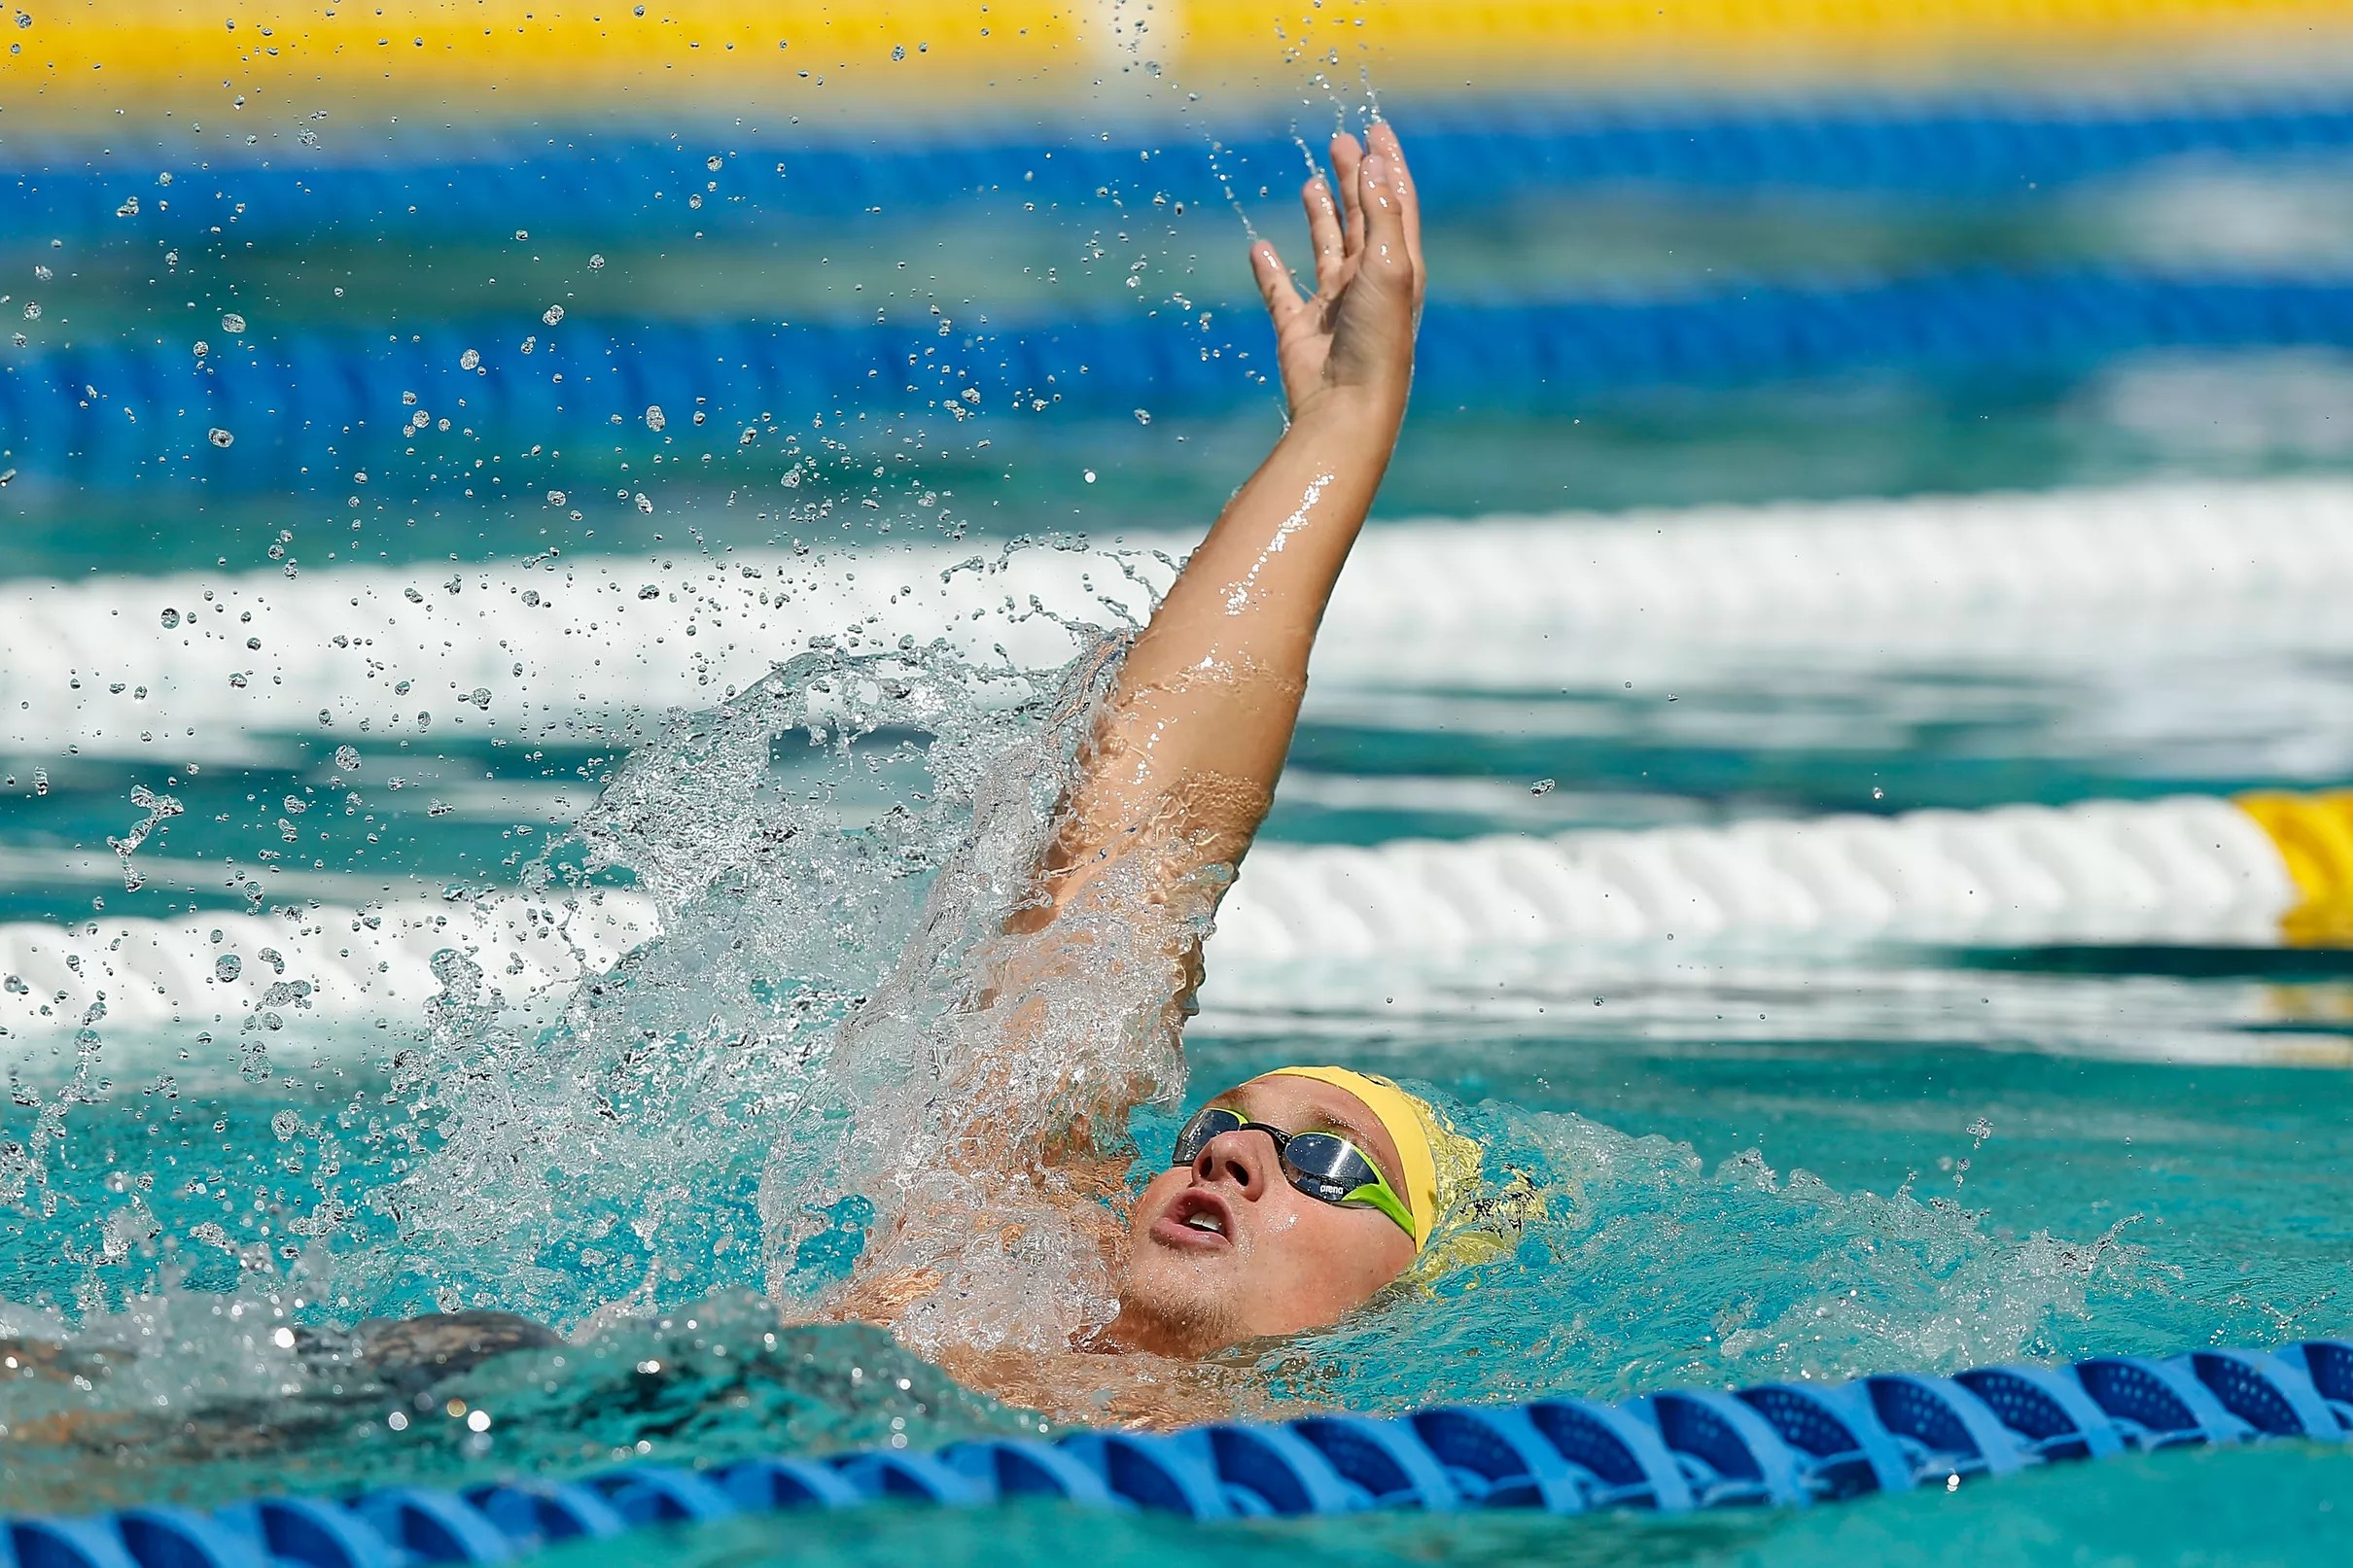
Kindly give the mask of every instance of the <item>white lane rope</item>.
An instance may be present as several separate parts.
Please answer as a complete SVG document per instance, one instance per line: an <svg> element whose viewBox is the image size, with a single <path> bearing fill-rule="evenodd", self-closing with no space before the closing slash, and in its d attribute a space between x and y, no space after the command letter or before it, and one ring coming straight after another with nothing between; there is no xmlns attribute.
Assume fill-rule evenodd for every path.
<svg viewBox="0 0 2353 1568"><path fill-rule="evenodd" d="M649 558L549 556L497 567L325 568L294 575L211 574L0 584L0 750L30 758L64 753L233 760L268 735L562 734L596 745L630 714L711 702L819 637L854 632L867 645L942 636L976 656L1047 667L1073 646L1058 616L1100 623L1141 612L1188 542L1172 538L1016 550L932 542L836 555L668 553ZM1316 702L1345 701L1351 687L1542 690L1596 673L1636 680L1796 650L1832 667L1945 653L1998 659L2105 655L2122 645L2353 650L2353 482L2299 480L1981 497L1379 526L1367 533L1336 595L1316 658Z"/></svg>
<svg viewBox="0 0 2353 1568"><path fill-rule="evenodd" d="M2299 894L2279 852L2255 820L2226 800L2188 796L2159 801L1748 822L1732 826L1390 844L1373 849L1260 847L1220 914L1210 965L1244 978L1308 960L1410 959L1557 949L1563 964L1638 945L1802 937L1810 943L2272 942ZM321 905L267 914L0 925L0 1025L21 1040L89 1027L140 1029L243 1027L272 1010L296 1023L412 1022L441 986L435 956L461 951L512 1001L599 971L657 931L657 916L642 896L613 890L557 902L512 897L452 903L404 902L368 910Z"/></svg>
<svg viewBox="0 0 2353 1568"><path fill-rule="evenodd" d="M0 924L0 1023L12 1034L37 1036L75 1031L236 1030L305 1023L413 1022L443 986L437 956L462 954L508 1001L519 1001L601 971L659 931L651 901L620 890L554 898L512 896L449 901L415 899L362 906L290 905L266 914L198 914L176 920L117 919Z"/></svg>
<svg viewBox="0 0 2353 1568"><path fill-rule="evenodd" d="M1374 848L1275 849L1253 855L1219 916L1216 951L1256 964L1412 954L1660 941L1795 937L1928 943L2154 941L2271 944L2300 894L2278 851L2261 826L2231 803L2206 796L2155 801L1748 822L1727 827L1495 837L1457 843L1401 842Z"/></svg>

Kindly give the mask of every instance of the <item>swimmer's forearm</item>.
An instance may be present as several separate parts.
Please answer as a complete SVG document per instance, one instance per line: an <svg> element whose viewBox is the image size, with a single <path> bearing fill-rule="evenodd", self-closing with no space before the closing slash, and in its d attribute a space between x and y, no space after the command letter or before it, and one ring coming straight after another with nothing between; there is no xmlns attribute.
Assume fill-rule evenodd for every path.
<svg viewBox="0 0 2353 1568"><path fill-rule="evenodd" d="M1152 683L1208 658L1244 658L1304 678L1308 653L1345 561L1357 537L1392 454L1405 404L1401 387L1391 394L1349 391L1326 395L1304 407L1267 459L1229 502L1127 657L1121 685Z"/></svg>
<svg viewBox="0 0 2353 1568"><path fill-rule="evenodd" d="M1410 386L1422 277L1417 203L1400 146L1386 125L1375 127L1370 152L1342 135L1332 147L1346 211L1321 178L1302 191L1316 254L1316 293L1303 298L1271 244L1255 242L1250 260L1273 323L1291 421L1271 454L1230 501L1129 651L1106 707L1046 868L1057 908L1101 866L1141 846L1164 855L1163 877L1182 876L1192 866L1239 860L1263 819L1295 729L1311 648L1337 579L1393 454Z"/></svg>
<svg viewBox="0 0 2353 1568"><path fill-rule="evenodd" d="M1053 860L1055 905L1068 901L1095 867L1122 854L1141 833L1159 854L1178 835L1196 847L1181 859L1238 862L1263 819L1296 727L1310 653L1324 610L1389 462L1404 408L1403 386L1376 393L1348 389L1307 402L1265 462L1237 492L1131 648L1105 708Z"/></svg>

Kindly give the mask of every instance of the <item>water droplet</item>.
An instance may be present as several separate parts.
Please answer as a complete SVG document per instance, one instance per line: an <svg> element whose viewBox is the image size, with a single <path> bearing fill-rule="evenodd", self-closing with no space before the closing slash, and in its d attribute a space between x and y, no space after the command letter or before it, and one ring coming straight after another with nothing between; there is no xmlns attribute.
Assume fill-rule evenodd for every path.
<svg viewBox="0 0 2353 1568"><path fill-rule="evenodd" d="M361 758L355 748L348 745L337 747L334 759L337 768L347 772L356 771L361 767Z"/></svg>
<svg viewBox="0 0 2353 1568"><path fill-rule="evenodd" d="M1542 796L1551 792L1556 786L1556 780L1548 777L1534 782L1530 787L1530 794L1536 796Z"/></svg>
<svg viewBox="0 0 2353 1568"><path fill-rule="evenodd" d="M479 709L486 711L492 699L492 694L487 687L477 687L468 693L465 699L471 702Z"/></svg>
<svg viewBox="0 0 2353 1568"><path fill-rule="evenodd" d="M128 217L137 216L141 210L137 195L127 197L116 210L117 217Z"/></svg>
<svg viewBox="0 0 2353 1568"><path fill-rule="evenodd" d="M1083 479L1085 483L1091 484L1097 482L1097 476L1096 471L1090 469L1083 471Z"/></svg>
<svg viewBox="0 0 2353 1568"><path fill-rule="evenodd" d="M208 438L214 446L225 449L233 445L234 436L227 430L215 427L208 432Z"/></svg>
<svg viewBox="0 0 2353 1568"><path fill-rule="evenodd" d="M564 319L565 313L564 308L560 305L552 305L542 315L543 322L551 327L557 325Z"/></svg>
<svg viewBox="0 0 2353 1568"><path fill-rule="evenodd" d="M1133 411L1135 418L1140 425L1148 426L1151 421L1151 415L1146 409L1138 408Z"/></svg>
<svg viewBox="0 0 2353 1568"><path fill-rule="evenodd" d="M243 334L247 329L247 320L240 314L232 312L225 315L222 320L223 330L232 335Z"/></svg>
<svg viewBox="0 0 2353 1568"><path fill-rule="evenodd" d="M716 154L707 157L706 162L706 167L709 171L716 172L721 169L723 165L723 159Z"/></svg>
<svg viewBox="0 0 2353 1568"><path fill-rule="evenodd" d="M161 610L160 618L162 626L167 630L175 628L180 624L181 618L179 611L172 608L166 608Z"/></svg>
<svg viewBox="0 0 2353 1568"><path fill-rule="evenodd" d="M601 270L606 264L606 261L601 254L592 254L588 261L588 265L591 270Z"/></svg>
<svg viewBox="0 0 2353 1568"><path fill-rule="evenodd" d="M469 347L460 357L461 367L470 371L477 368L481 362L480 356L477 350Z"/></svg>
<svg viewBox="0 0 2353 1568"><path fill-rule="evenodd" d="M272 1115L270 1123L273 1132L280 1140L291 1140L299 1130L299 1119L291 1108L279 1110Z"/></svg>
<svg viewBox="0 0 2353 1568"><path fill-rule="evenodd" d="M892 57L894 61L903 61L906 57L906 51L903 45L895 45L892 52Z"/></svg>
<svg viewBox="0 0 2353 1568"><path fill-rule="evenodd" d="M528 230L519 228L514 232L514 238L518 241L527 241L529 237Z"/></svg>
<svg viewBox="0 0 2353 1568"><path fill-rule="evenodd" d="M666 416L659 405L650 405L644 415L646 425L650 430L658 433L666 428Z"/></svg>
<svg viewBox="0 0 2353 1568"><path fill-rule="evenodd" d="M228 954L217 958L214 966L216 978L225 983L236 981L240 976L242 971L242 960L237 955Z"/></svg>

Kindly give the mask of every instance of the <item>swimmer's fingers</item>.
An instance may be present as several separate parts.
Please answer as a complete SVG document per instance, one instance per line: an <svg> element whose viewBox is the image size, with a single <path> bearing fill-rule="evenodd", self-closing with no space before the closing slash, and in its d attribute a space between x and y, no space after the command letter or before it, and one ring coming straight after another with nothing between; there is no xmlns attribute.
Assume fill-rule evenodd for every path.
<svg viewBox="0 0 2353 1568"><path fill-rule="evenodd" d="M1419 298L1417 242L1411 234L1406 197L1401 188L1402 168L1383 153L1375 152L1365 157L1358 172L1365 227L1364 249L1357 258L1358 277L1378 280L1385 289L1398 290L1410 307Z"/></svg>
<svg viewBox="0 0 2353 1568"><path fill-rule="evenodd" d="M1345 283L1345 237L1340 210L1329 183L1319 176L1307 182L1301 192L1314 250L1317 294L1327 298L1335 296Z"/></svg>
<svg viewBox="0 0 2353 1568"><path fill-rule="evenodd" d="M1250 251L1252 271L1266 308L1276 327L1280 340L1295 320L1304 314L1305 304L1297 287L1273 245L1262 239L1253 244Z"/></svg>
<svg viewBox="0 0 2353 1568"><path fill-rule="evenodd" d="M1365 233L1363 209L1359 190L1359 172L1364 151L1353 136L1346 133L1336 133L1331 141L1330 152L1345 208L1344 255L1353 258L1362 251Z"/></svg>
<svg viewBox="0 0 2353 1568"><path fill-rule="evenodd" d="M1322 304L1304 297L1272 244L1260 239L1251 248L1252 270L1276 333L1278 367L1288 404L1295 413L1321 377L1331 339Z"/></svg>
<svg viewBox="0 0 2353 1568"><path fill-rule="evenodd" d="M1390 183L1396 194L1402 218L1406 253L1413 270L1417 305L1420 301L1422 281L1426 276L1422 256L1421 213L1418 191L1396 133L1387 122L1379 122L1367 132L1370 150L1381 155L1387 163L1391 174Z"/></svg>

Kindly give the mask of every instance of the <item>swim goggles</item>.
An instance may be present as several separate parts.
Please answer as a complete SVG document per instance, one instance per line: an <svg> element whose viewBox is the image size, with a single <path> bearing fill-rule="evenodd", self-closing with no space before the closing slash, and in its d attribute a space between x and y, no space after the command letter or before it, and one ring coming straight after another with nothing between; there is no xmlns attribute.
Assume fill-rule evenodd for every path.
<svg viewBox="0 0 2353 1568"><path fill-rule="evenodd" d="M1290 1133L1266 1124L1249 1121L1230 1109L1212 1106L1198 1112L1177 1134L1171 1161L1172 1168L1193 1165L1208 1142L1227 1132L1242 1131L1264 1132L1271 1138L1288 1183L1304 1195L1334 1206L1368 1206L1381 1211L1418 1241L1409 1209L1370 1159L1347 1138L1328 1132Z"/></svg>

